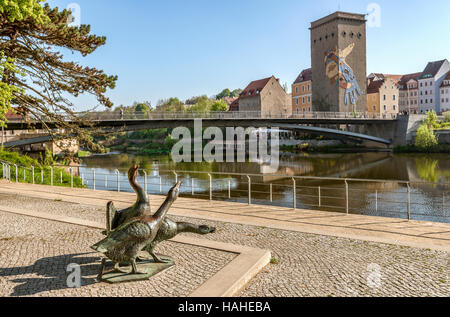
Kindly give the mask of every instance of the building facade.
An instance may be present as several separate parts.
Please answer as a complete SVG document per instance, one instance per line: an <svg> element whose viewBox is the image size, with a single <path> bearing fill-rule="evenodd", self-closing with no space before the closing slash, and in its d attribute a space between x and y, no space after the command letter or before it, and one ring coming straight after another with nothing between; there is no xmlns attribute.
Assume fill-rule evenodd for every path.
<svg viewBox="0 0 450 317"><path fill-rule="evenodd" d="M444 79L440 87L441 109L441 112L445 112L450 111L450 73L449 71L447 75Z"/></svg>
<svg viewBox="0 0 450 317"><path fill-rule="evenodd" d="M292 112L293 116L301 115L312 112L312 72L311 68L302 71L295 81L292 85Z"/></svg>
<svg viewBox="0 0 450 317"><path fill-rule="evenodd" d="M251 82L242 92L239 97L239 112L256 112L261 113L261 116L277 116L290 117L292 114L292 107L290 97L285 91L281 85L279 80L273 76L271 77Z"/></svg>
<svg viewBox="0 0 450 317"><path fill-rule="evenodd" d="M384 80L374 80L368 79L369 82L367 90L367 101L368 109L367 107L369 113L378 115L386 118L399 113L399 90L398 85L396 80L386 76Z"/></svg>
<svg viewBox="0 0 450 317"><path fill-rule="evenodd" d="M341 12L337 12L311 23L311 54L312 76L312 103L313 111L328 111L345 112L358 111L365 112L367 108L367 97L366 92L367 88L366 75L366 24L365 15Z"/></svg>
<svg viewBox="0 0 450 317"><path fill-rule="evenodd" d="M423 73L412 73L414 74L403 75L398 84L399 88L399 102L400 112L406 112L410 114L417 114L420 112L419 107L419 98L418 79Z"/></svg>
<svg viewBox="0 0 450 317"><path fill-rule="evenodd" d="M441 102L440 89L443 82L447 75L450 70L450 64L447 59L439 61L433 62L429 62L422 74L418 79L419 101L419 107L420 113L425 113L428 111L434 110L437 113L441 113Z"/></svg>

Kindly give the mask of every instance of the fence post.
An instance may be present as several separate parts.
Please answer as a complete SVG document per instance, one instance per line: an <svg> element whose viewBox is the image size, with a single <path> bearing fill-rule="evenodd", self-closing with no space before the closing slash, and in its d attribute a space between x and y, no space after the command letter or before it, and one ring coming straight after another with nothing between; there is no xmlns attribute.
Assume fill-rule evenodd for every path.
<svg viewBox="0 0 450 317"><path fill-rule="evenodd" d="M318 190L318 195L319 203L319 207L321 207L321 188L319 185Z"/></svg>
<svg viewBox="0 0 450 317"><path fill-rule="evenodd" d="M208 173L209 179L209 200L212 200L212 178L211 174Z"/></svg>
<svg viewBox="0 0 450 317"><path fill-rule="evenodd" d="M292 178L293 184L293 209L296 210L296 182L295 178Z"/></svg>
<svg viewBox="0 0 450 317"><path fill-rule="evenodd" d="M194 196L194 180L192 177L191 182L191 188L192 196Z"/></svg>
<svg viewBox="0 0 450 317"><path fill-rule="evenodd" d="M15 175L16 183L18 183L18 168L17 164L14 164L15 168Z"/></svg>
<svg viewBox="0 0 450 317"><path fill-rule="evenodd" d="M63 184L63 172L61 168L60 173L60 183Z"/></svg>
<svg viewBox="0 0 450 317"><path fill-rule="evenodd" d="M246 175L248 180L248 204L251 205L251 180L250 176Z"/></svg>
<svg viewBox="0 0 450 317"><path fill-rule="evenodd" d="M378 190L376 190L375 195L375 207L377 213L378 210Z"/></svg>
<svg viewBox="0 0 450 317"><path fill-rule="evenodd" d="M96 188L96 177L95 168L92 169L93 175L93 189L95 192Z"/></svg>
<svg viewBox="0 0 450 317"><path fill-rule="evenodd" d="M231 199L231 180L228 180L228 199Z"/></svg>
<svg viewBox="0 0 450 317"><path fill-rule="evenodd" d="M160 193L162 193L162 178L163 177L159 176L159 183L160 189Z"/></svg>
<svg viewBox="0 0 450 317"><path fill-rule="evenodd" d="M44 182L44 173L42 167L41 169L41 184L45 183Z"/></svg>
<svg viewBox="0 0 450 317"><path fill-rule="evenodd" d="M120 192L120 173L118 169L116 169L115 172L117 175L117 191Z"/></svg>
<svg viewBox="0 0 450 317"><path fill-rule="evenodd" d="M348 183L347 179L345 179L345 183L346 197L346 213L348 216L349 212L349 198Z"/></svg>
<svg viewBox="0 0 450 317"><path fill-rule="evenodd" d="M148 193L147 188L147 173L144 169L143 174L144 172L144 190L146 194Z"/></svg>
<svg viewBox="0 0 450 317"><path fill-rule="evenodd" d="M408 220L411 220L410 205L411 207L410 194L410 184L408 181L407 186L407 206Z"/></svg>
<svg viewBox="0 0 450 317"><path fill-rule="evenodd" d="M175 176L175 183L178 183L178 175L174 170L173 172Z"/></svg>
<svg viewBox="0 0 450 317"><path fill-rule="evenodd" d="M109 175L105 174L105 189L109 188L108 187L108 176Z"/></svg>
<svg viewBox="0 0 450 317"><path fill-rule="evenodd" d="M51 186L53 186L53 168L54 167L50 166L51 181Z"/></svg>
<svg viewBox="0 0 450 317"><path fill-rule="evenodd" d="M73 168L71 167L69 167L70 179L70 185L72 189L73 187Z"/></svg>
<svg viewBox="0 0 450 317"><path fill-rule="evenodd" d="M31 166L32 170L32 184L35 184L34 171L34 166Z"/></svg>
<svg viewBox="0 0 450 317"><path fill-rule="evenodd" d="M271 182L269 188L270 186L270 202L273 202L273 186Z"/></svg>
<svg viewBox="0 0 450 317"><path fill-rule="evenodd" d="M24 182L26 182L26 169L24 166Z"/></svg>

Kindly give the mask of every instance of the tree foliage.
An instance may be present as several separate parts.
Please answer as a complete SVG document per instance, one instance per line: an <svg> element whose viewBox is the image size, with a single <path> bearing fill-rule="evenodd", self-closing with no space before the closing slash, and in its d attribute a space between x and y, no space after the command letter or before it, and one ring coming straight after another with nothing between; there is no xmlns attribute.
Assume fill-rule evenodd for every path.
<svg viewBox="0 0 450 317"><path fill-rule="evenodd" d="M214 112L225 112L229 110L229 106L228 105L225 101L221 100L216 100L211 106L210 110Z"/></svg>
<svg viewBox="0 0 450 317"><path fill-rule="evenodd" d="M426 124L420 126L417 132L416 138L415 141L415 146L423 149L430 148L437 146L438 143L436 137L432 128L431 128Z"/></svg>
<svg viewBox="0 0 450 317"><path fill-rule="evenodd" d="M60 50L67 50L73 53L77 52L84 56L92 53L99 47L105 44L106 38L90 34L90 26L69 27L67 23L70 12L66 10L60 11L57 7L52 9L49 5L41 6L41 0L0 0L0 51L4 52L6 59L14 62L17 72L25 76L19 76L13 71L7 69L2 78L3 83L17 88L13 93L12 103L25 117L34 119L42 123L52 136L56 138L55 130L50 129L45 123L51 121L55 123L58 131L64 130L65 135L70 134L76 136L82 145L86 145L95 151L101 149L92 142L92 138L88 132L79 128L79 124L83 121L74 112L74 106L68 98L86 94L94 96L101 106L111 107L112 103L106 95L107 90L115 88L116 76L108 76L101 70L89 67L84 67L76 62L66 60Z"/></svg>
<svg viewBox="0 0 450 317"><path fill-rule="evenodd" d="M14 93L20 92L19 88L13 85L7 83L8 78L8 74L18 73L18 71L14 64L14 60L10 58L5 58L4 53L0 51L0 77L3 81L0 81L0 127L5 125L7 121L6 115L9 111L13 111L11 106L11 102L14 97Z"/></svg>

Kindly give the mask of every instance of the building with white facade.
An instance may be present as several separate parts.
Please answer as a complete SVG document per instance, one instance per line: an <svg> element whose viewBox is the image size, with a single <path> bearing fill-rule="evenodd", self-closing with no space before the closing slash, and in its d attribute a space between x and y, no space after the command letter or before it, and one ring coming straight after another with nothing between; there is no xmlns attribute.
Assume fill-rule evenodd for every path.
<svg viewBox="0 0 450 317"><path fill-rule="evenodd" d="M441 84L440 88L441 108L441 112L443 112L450 111L450 73L449 71L447 75Z"/></svg>
<svg viewBox="0 0 450 317"><path fill-rule="evenodd" d="M429 62L422 74L418 79L419 101L419 107L420 113L425 113L428 111L434 110L437 113L441 113L441 104L440 89L443 82L447 75L450 70L450 65L449 61L445 59L440 61L433 62Z"/></svg>

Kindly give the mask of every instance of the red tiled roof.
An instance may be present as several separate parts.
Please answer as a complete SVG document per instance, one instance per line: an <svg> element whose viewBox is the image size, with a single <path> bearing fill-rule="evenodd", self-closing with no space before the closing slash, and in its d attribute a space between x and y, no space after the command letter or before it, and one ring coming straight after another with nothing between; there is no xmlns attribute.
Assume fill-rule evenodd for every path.
<svg viewBox="0 0 450 317"><path fill-rule="evenodd" d="M384 83L384 80L371 80L367 88L367 94L369 94L378 93L380 88Z"/></svg>
<svg viewBox="0 0 450 317"><path fill-rule="evenodd" d="M257 91L259 92L266 86L269 81L273 76L271 77L254 81L251 82L243 91L240 95L240 98L246 97L253 96L257 95Z"/></svg>
<svg viewBox="0 0 450 317"><path fill-rule="evenodd" d="M446 81L450 80L450 72L448 72L446 77L445 77L444 81ZM445 82L443 82L440 87L449 87L450 85L450 83L446 84L443 83Z"/></svg>
<svg viewBox="0 0 450 317"><path fill-rule="evenodd" d="M229 107L234 101L238 99L238 97L224 97L223 100L224 101L226 102Z"/></svg>
<svg viewBox="0 0 450 317"><path fill-rule="evenodd" d="M20 120L24 117L19 113L14 113L10 111L8 111L5 115L6 119L9 120Z"/></svg>
<svg viewBox="0 0 450 317"><path fill-rule="evenodd" d="M308 69L304 69L297 78L294 82L294 84L296 84L307 81L311 81L312 79L312 69L310 68Z"/></svg>
<svg viewBox="0 0 450 317"><path fill-rule="evenodd" d="M229 111L239 111L239 98L237 98L230 104L229 109Z"/></svg>
<svg viewBox="0 0 450 317"><path fill-rule="evenodd" d="M412 80L413 79L416 81L418 81L418 78L423 74L420 72L416 73L409 74L402 76L398 84L399 84L401 90L406 89L407 89L406 85L408 81Z"/></svg>

